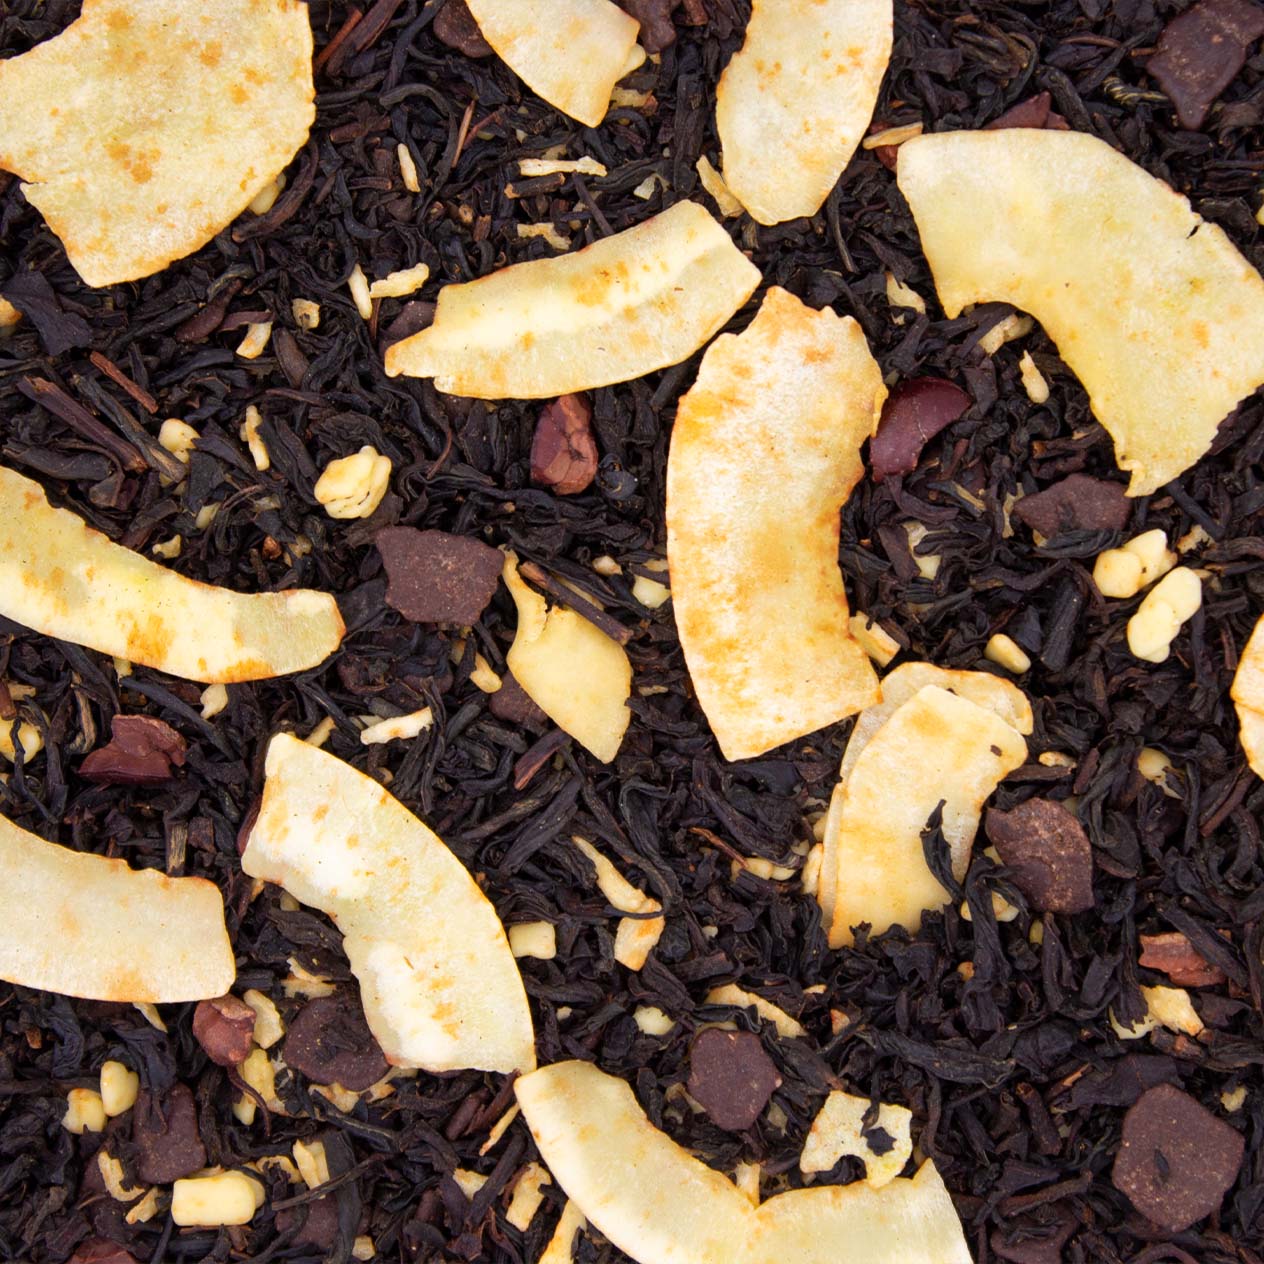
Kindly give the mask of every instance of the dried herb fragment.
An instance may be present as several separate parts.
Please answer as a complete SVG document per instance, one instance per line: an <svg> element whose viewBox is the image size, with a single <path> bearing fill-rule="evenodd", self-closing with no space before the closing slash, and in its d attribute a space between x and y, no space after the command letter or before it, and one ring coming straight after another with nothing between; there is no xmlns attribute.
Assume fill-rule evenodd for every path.
<svg viewBox="0 0 1264 1264"><path fill-rule="evenodd" d="M365 1090L386 1074L389 1064L365 1022L363 1012L354 995L344 990L330 996L317 998L306 1004L289 1026L283 1046L283 1058L287 1065L319 1084L337 1083L353 1091Z"/></svg>
<svg viewBox="0 0 1264 1264"><path fill-rule="evenodd" d="M451 623L470 626L480 618L496 590L504 560L500 551L472 538L439 531L400 526L379 531L374 538L388 577L386 602L410 620L420 623Z"/></svg>
<svg viewBox="0 0 1264 1264"><path fill-rule="evenodd" d="M717 1126L730 1131L744 1131L752 1126L764 1109L773 1093L782 1083L782 1077L763 1047L760 1037L753 1033L709 1028L700 1033L690 1046L690 1070L687 1086L690 1095L702 1105Z"/></svg>
<svg viewBox="0 0 1264 1264"><path fill-rule="evenodd" d="M138 1151L137 1171L142 1181L152 1184L168 1184L207 1165L207 1154L198 1129L197 1111L192 1091L185 1084L176 1084L160 1099L147 1089L142 1089L132 1110L133 1141Z"/></svg>
<svg viewBox="0 0 1264 1264"><path fill-rule="evenodd" d="M1076 472L1042 491L1022 498L1012 507L1011 516L1047 538L1052 538L1064 531L1079 530L1124 530L1131 511L1131 504L1122 485Z"/></svg>
<svg viewBox="0 0 1264 1264"><path fill-rule="evenodd" d="M192 1026L194 1035L212 1061L221 1066L230 1067L239 1065L251 1053L256 1016L254 1010L243 1001L230 993L218 998L199 1002L194 1012Z"/></svg>
<svg viewBox="0 0 1264 1264"><path fill-rule="evenodd" d="M985 826L987 836L1008 868L1015 884L1038 910L1061 913L1076 913L1092 908L1094 903L1092 883L1093 865L1090 841L1078 820L1061 804L1052 800L1036 798L1026 801L1008 812L993 808L986 813Z"/></svg>
<svg viewBox="0 0 1264 1264"><path fill-rule="evenodd" d="M924 445L964 414L972 402L968 394L951 382L922 376L902 382L894 388L884 404L878 430L870 443L870 465L874 482L881 482L890 475L908 473L915 469Z"/></svg>
<svg viewBox="0 0 1264 1264"><path fill-rule="evenodd" d="M550 488L560 495L578 494L590 486L597 471L598 453L591 427L591 408L584 396L572 394L563 396L541 410L535 431L531 452L531 481Z"/></svg>
<svg viewBox="0 0 1264 1264"><path fill-rule="evenodd" d="M186 739L164 722L153 717L134 715L116 715L111 722L111 740L107 745L89 753L80 766L80 775L99 784L160 785L174 777L174 768L184 766L187 747Z"/></svg>

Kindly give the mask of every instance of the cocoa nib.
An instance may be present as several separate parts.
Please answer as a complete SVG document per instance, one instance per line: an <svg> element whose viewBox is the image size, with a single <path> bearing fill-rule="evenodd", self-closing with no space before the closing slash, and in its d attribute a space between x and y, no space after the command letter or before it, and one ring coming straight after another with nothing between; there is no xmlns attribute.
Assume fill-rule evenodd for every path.
<svg viewBox="0 0 1264 1264"><path fill-rule="evenodd" d="M80 772L86 779L102 784L158 785L172 779L174 767L184 766L187 747L185 739L165 722L146 716L115 715L111 725L112 738L107 745L89 753L80 766Z"/></svg>
<svg viewBox="0 0 1264 1264"><path fill-rule="evenodd" d="M1193 947L1183 933L1172 932L1140 936L1141 951L1139 963L1142 967L1157 970L1167 975L1175 985L1190 987L1217 985L1226 982L1226 975L1216 966L1206 961Z"/></svg>
<svg viewBox="0 0 1264 1264"><path fill-rule="evenodd" d="M199 1133L196 1108L191 1090L183 1084L176 1084L160 1102L147 1090L140 1091L132 1113L133 1139L138 1151L138 1175L146 1184L168 1184L206 1166L207 1154Z"/></svg>
<svg viewBox="0 0 1264 1264"><path fill-rule="evenodd" d="M352 1091L364 1090L383 1077L389 1068L386 1058L368 1028L358 1001L349 991L311 1000L289 1026L283 1046L284 1063L319 1084L339 1084Z"/></svg>
<svg viewBox="0 0 1264 1264"><path fill-rule="evenodd" d="M971 397L959 387L945 380L923 377L902 382L891 393L884 405L878 430L870 444L870 461L874 482L880 482L890 475L908 473L915 469L925 444L964 414L971 404Z"/></svg>
<svg viewBox="0 0 1264 1264"><path fill-rule="evenodd" d="M659 53L675 41L676 35L671 15L678 6L680 0L617 0L619 6L642 25L637 40L649 54Z"/></svg>
<svg viewBox="0 0 1264 1264"><path fill-rule="evenodd" d="M986 815L986 832L1004 864L1010 869L1014 883L1038 910L1062 913L1082 912L1093 907L1091 844L1084 830L1076 818L1060 803L1044 799L1032 799L1007 812L991 808Z"/></svg>
<svg viewBox="0 0 1264 1264"><path fill-rule="evenodd" d="M1121 484L1077 473L1072 474L1041 492L1024 497L1013 505L1011 516L1048 538L1069 530L1123 530L1127 524L1132 506Z"/></svg>
<svg viewBox="0 0 1264 1264"><path fill-rule="evenodd" d="M597 472L598 452L591 428L591 407L582 395L564 395L546 406L540 413L533 441L530 460L532 481L550 488L561 496L583 492L591 483Z"/></svg>
<svg viewBox="0 0 1264 1264"><path fill-rule="evenodd" d="M387 603L413 622L473 624L480 618L496 590L504 560L500 551L472 538L442 532L402 526L381 530L374 538L388 576Z"/></svg>
<svg viewBox="0 0 1264 1264"><path fill-rule="evenodd" d="M718 1127L731 1131L744 1131L755 1123L775 1089L782 1083L782 1078L763 1047L760 1038L755 1033L708 1028L695 1037L690 1050L690 1072L687 1085L688 1092L705 1110Z"/></svg>
<svg viewBox="0 0 1264 1264"><path fill-rule="evenodd" d="M1070 130L1065 118L1051 109L1051 94L1045 91L1015 104L991 122L985 125L984 130L998 130L1020 128L1040 130Z"/></svg>
<svg viewBox="0 0 1264 1264"><path fill-rule="evenodd" d="M255 1014L250 1005L230 994L221 997L199 1002L195 1010L192 1023L194 1035L212 1061L224 1067L238 1066L252 1051Z"/></svg>
<svg viewBox="0 0 1264 1264"><path fill-rule="evenodd" d="M484 38L465 0L446 0L435 17L433 25L434 33L441 42L470 58L483 58L491 55L494 51Z"/></svg>

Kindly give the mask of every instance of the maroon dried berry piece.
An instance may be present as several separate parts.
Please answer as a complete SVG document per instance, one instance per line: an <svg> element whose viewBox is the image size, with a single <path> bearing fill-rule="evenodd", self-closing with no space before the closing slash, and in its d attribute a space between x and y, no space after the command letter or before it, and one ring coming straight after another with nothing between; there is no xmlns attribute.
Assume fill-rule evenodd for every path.
<svg viewBox="0 0 1264 1264"><path fill-rule="evenodd" d="M138 1152L137 1168L140 1179L147 1184L168 1184L206 1166L207 1154L199 1133L196 1107L191 1089L178 1083L159 1101L147 1090L141 1090L132 1111L133 1140Z"/></svg>
<svg viewBox="0 0 1264 1264"><path fill-rule="evenodd" d="M288 1066L319 1085L337 1083L352 1091L366 1090L386 1074L389 1064L366 1024L358 999L349 990L310 1001L290 1024L283 1044L283 1059Z"/></svg>
<svg viewBox="0 0 1264 1264"><path fill-rule="evenodd" d="M221 997L199 1002L193 1016L193 1034L213 1062L225 1067L233 1067L243 1062L252 1050L255 1013L251 1007L239 998L229 994Z"/></svg>
<svg viewBox="0 0 1264 1264"><path fill-rule="evenodd" d="M907 473L915 469L925 444L964 414L971 405L971 398L966 392L952 383L939 379L923 377L901 382L891 393L884 404L878 430L870 444L870 459L873 481L880 482L891 475Z"/></svg>
<svg viewBox="0 0 1264 1264"><path fill-rule="evenodd" d="M1171 932L1154 935L1140 935L1141 950L1139 964L1143 967L1157 970L1167 975L1174 984L1184 987L1193 987L1223 984L1227 978L1220 968L1208 962L1197 952L1182 932Z"/></svg>
<svg viewBox="0 0 1264 1264"><path fill-rule="evenodd" d="M530 458L532 482L549 487L559 495L577 494L590 486L597 472L598 451L591 427L591 407L583 396L571 394L561 397L541 410L534 436Z"/></svg>
<svg viewBox="0 0 1264 1264"><path fill-rule="evenodd" d="M1046 91L1017 103L985 126L983 130L999 130L1021 128L1040 130L1070 130L1066 119L1051 110L1052 99L1050 93Z"/></svg>
<svg viewBox="0 0 1264 1264"><path fill-rule="evenodd" d="M413 622L470 625L478 621L497 588L504 560L502 552L475 539L439 531L400 526L378 531L373 541L381 554L388 579L386 602Z"/></svg>
<svg viewBox="0 0 1264 1264"><path fill-rule="evenodd" d="M1099 530L1123 530L1128 522L1132 507L1122 484L1078 474L1072 474L1041 492L1026 496L1016 502L1011 510L1011 516L1047 538L1052 538L1061 532L1080 529Z"/></svg>
<svg viewBox="0 0 1264 1264"><path fill-rule="evenodd" d="M433 28L436 37L444 44L471 58L483 58L491 55L494 51L484 38L465 0L447 0L434 19Z"/></svg>
<svg viewBox="0 0 1264 1264"><path fill-rule="evenodd" d="M87 779L102 784L157 785L171 780L174 767L184 766L187 747L185 738L163 721L152 717L132 715L117 715L112 719L110 743L87 754L80 767L80 774Z"/></svg>
<svg viewBox="0 0 1264 1264"><path fill-rule="evenodd" d="M754 1124L783 1079L755 1033L708 1028L695 1037L690 1049L690 1072L687 1085L688 1093L702 1105L716 1126L731 1131L744 1131Z"/></svg>
<svg viewBox="0 0 1264 1264"><path fill-rule="evenodd" d="M1090 840L1078 820L1061 804L1051 800L1036 798L1021 804L1007 812L991 808L986 815L985 830L1003 862L1010 870L1013 882L1038 910L1060 913L1082 912L1092 908L1094 903L1092 883L1093 865Z"/></svg>

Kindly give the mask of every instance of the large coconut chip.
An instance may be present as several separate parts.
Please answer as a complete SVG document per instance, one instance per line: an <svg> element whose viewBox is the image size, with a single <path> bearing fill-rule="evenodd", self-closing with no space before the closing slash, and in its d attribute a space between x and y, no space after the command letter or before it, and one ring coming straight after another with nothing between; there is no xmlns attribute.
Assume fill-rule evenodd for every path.
<svg viewBox="0 0 1264 1264"><path fill-rule="evenodd" d="M533 1029L524 987L499 917L463 865L433 832L373 780L332 755L287 734L277 734L268 745L263 801L241 861L246 874L282 885L292 896L329 914L341 929L349 962L359 981L367 1023L392 1064L438 1072L470 1068L502 1072L531 1070L535 1064Z"/></svg>
<svg viewBox="0 0 1264 1264"><path fill-rule="evenodd" d="M190 580L110 541L69 511L51 507L40 484L0 466L0 615L41 633L192 680L207 683L229 683L274 677L316 666L338 647L345 628L332 595L307 590L248 595Z"/></svg>
<svg viewBox="0 0 1264 1264"><path fill-rule="evenodd" d="M757 268L739 251L720 224L698 203L682 202L651 219L569 255L515 264L474 282L448 286L440 291L434 325L388 348L385 361L387 374L433 377L440 392L481 398L550 398L636 378L686 359L710 339L751 295L761 279Z"/></svg>
<svg viewBox="0 0 1264 1264"><path fill-rule="evenodd" d="M158 1003L194 1001L224 995L235 980L235 961L225 925L222 897L214 883L198 877L170 877L154 869L132 870L124 860L79 852L46 841L0 817L0 978L12 983L81 998L124 1003Z"/></svg>
<svg viewBox="0 0 1264 1264"><path fill-rule="evenodd" d="M886 390L861 330L853 319L811 309L783 289L772 288L745 333L721 337L707 350L695 385L680 401L670 447L667 481L668 556L677 626L695 692L727 759L750 758L853 713L878 700L878 681L868 657L852 634L838 555L841 507L863 472L860 447L875 431Z"/></svg>
<svg viewBox="0 0 1264 1264"><path fill-rule="evenodd" d="M1258 776L1264 778L1264 616L1257 623L1243 651L1231 690L1240 724L1240 741L1247 756L1249 765Z"/></svg>
<svg viewBox="0 0 1264 1264"><path fill-rule="evenodd" d="M1264 380L1264 281L1217 225L1202 221L1183 197L1098 139L1070 131L1009 129L922 135L901 145L897 179L913 211L943 307L951 319L970 303L997 300L1011 303L1038 318L1088 393L1093 412L1113 438L1118 465L1132 474L1128 495L1149 495L1195 463L1208 449L1223 418Z"/></svg>
<svg viewBox="0 0 1264 1264"><path fill-rule="evenodd" d="M533 91L558 109L590 127L597 127L605 116L615 84L644 60L644 51L636 57L639 23L609 0L468 0L468 7L485 39L502 59Z"/></svg>
<svg viewBox="0 0 1264 1264"><path fill-rule="evenodd" d="M779 1194L757 1208L730 1180L697 1159L649 1121L628 1084L585 1062L570 1061L550 1065L516 1081L515 1092L541 1156L568 1197L606 1238L641 1264L784 1264L786 1260L854 1264L969 1264L970 1257L956 1212L932 1164L926 1163L913 1180L894 1179L880 1191L866 1186L825 1186Z"/></svg>
<svg viewBox="0 0 1264 1264"><path fill-rule="evenodd" d="M285 166L304 143L315 116L311 35L307 4L291 0L84 0L81 17L58 35L25 54L0 62L0 165L25 180L24 191L62 241L71 262L89 285L100 286L147 276L194 252L234 219Z"/></svg>
<svg viewBox="0 0 1264 1264"><path fill-rule="evenodd" d="M730 191L758 222L768 225L818 212L868 128L891 51L893 34L892 0L755 0L742 48L730 59L717 88L716 123L723 149L723 174Z"/></svg>

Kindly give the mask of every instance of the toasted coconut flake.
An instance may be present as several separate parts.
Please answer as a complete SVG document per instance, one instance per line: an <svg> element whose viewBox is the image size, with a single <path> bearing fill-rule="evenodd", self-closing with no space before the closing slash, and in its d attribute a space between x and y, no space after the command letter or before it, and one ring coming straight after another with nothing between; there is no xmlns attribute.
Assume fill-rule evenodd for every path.
<svg viewBox="0 0 1264 1264"><path fill-rule="evenodd" d="M25 180L24 191L65 245L68 257L88 285L102 286L150 275L198 249L242 212L277 176L304 143L315 116L311 34L307 6L297 0L170 0L87 0L81 17L63 32L23 55L0 62L0 97L6 102L0 165Z"/></svg>
<svg viewBox="0 0 1264 1264"><path fill-rule="evenodd" d="M844 170L870 122L891 51L893 26L891 0L755 0L742 49L729 61L717 89L716 122L723 149L723 170L729 189L757 221L768 225L816 213Z"/></svg>
<svg viewBox="0 0 1264 1264"><path fill-rule="evenodd" d="M851 633L847 603L838 561L839 511L863 470L859 448L875 430L885 393L879 369L855 320L812 310L784 290L772 288L746 332L719 338L707 351L696 383L680 402L670 449L667 482L668 556L677 626L695 690L726 759L752 757L842 718L878 700L877 678L864 650Z"/></svg>
<svg viewBox="0 0 1264 1264"><path fill-rule="evenodd" d="M336 649L345 629L332 595L307 590L248 595L190 580L108 540L73 513L50 506L40 484L0 466L0 614L39 632L201 683L226 683L269 678L315 666Z"/></svg>
<svg viewBox="0 0 1264 1264"><path fill-rule="evenodd" d="M1264 616L1257 623L1243 651L1231 690L1240 725L1240 741L1247 756L1248 763L1257 776L1264 778Z"/></svg>
<svg viewBox="0 0 1264 1264"><path fill-rule="evenodd" d="M643 223L566 256L516 264L471 283L441 289L433 325L387 349L386 373L435 378L436 389L451 394L484 398L552 398L636 378L684 360L716 333L755 290L761 277L712 216L698 203L684 201Z"/></svg>
<svg viewBox="0 0 1264 1264"><path fill-rule="evenodd" d="M926 134L900 148L899 183L913 210L945 313L953 318L969 303L1001 299L1035 315L1087 390L1094 413L1114 439L1118 465L1131 473L1129 496L1149 495L1195 463L1208 449L1223 418L1264 380L1264 281L1219 227L1203 221L1183 198L1099 139L1073 131L1009 130Z"/></svg>
<svg viewBox="0 0 1264 1264"><path fill-rule="evenodd" d="M644 60L644 51L635 58L639 23L608 0L468 0L468 7L486 41L504 61L536 93L558 109L592 128L604 118L615 84Z"/></svg>
<svg viewBox="0 0 1264 1264"><path fill-rule="evenodd" d="M879 1104L874 1127L886 1133L891 1145L881 1154L873 1147L864 1127L864 1117L871 1107L870 1099L834 1090L827 1097L812 1124L800 1158L800 1169L805 1173L829 1172L845 1155L859 1157L865 1165L867 1184L875 1189L883 1187L899 1176L912 1153L910 1128L912 1113L905 1106Z"/></svg>
<svg viewBox="0 0 1264 1264"><path fill-rule="evenodd" d="M215 884L197 877L172 878L154 869L131 870L125 861L76 851L50 843L0 817L0 978L16 984L82 998L125 1003L183 1002L211 998L227 993L235 978L235 962L225 926L222 899Z"/></svg>
<svg viewBox="0 0 1264 1264"><path fill-rule="evenodd" d="M747 991L731 983L712 988L705 998L707 1005L729 1005L754 1008L760 1017L773 1023L779 1035L786 1039L806 1036L806 1032L802 1025L788 1013L762 996Z"/></svg>
<svg viewBox="0 0 1264 1264"><path fill-rule="evenodd" d="M1027 744L1019 733L992 711L935 685L927 685L896 709L865 744L834 794L826 829L826 865L832 864L832 890L821 899L830 912L830 944L836 948L852 942L852 927L868 921L877 935L896 923L916 932L922 911L939 908L949 897L926 863L921 835L936 806L943 801L942 832L952 851L953 873L963 878L983 804L1005 775L1024 762Z"/></svg>
<svg viewBox="0 0 1264 1264"><path fill-rule="evenodd" d="M350 966L359 980L366 1021L388 1058L393 1064L435 1071L472 1068L504 1072L532 1069L535 1060L532 1024L521 979L497 914L463 866L435 834L375 782L343 762L288 734L277 734L268 747L263 802L241 862L246 874L283 885L294 897L327 913L340 925Z"/></svg>

